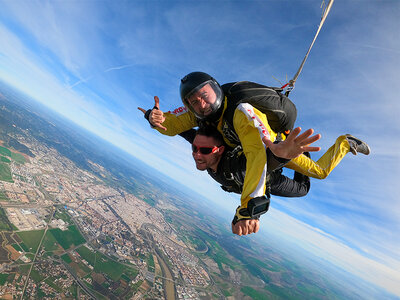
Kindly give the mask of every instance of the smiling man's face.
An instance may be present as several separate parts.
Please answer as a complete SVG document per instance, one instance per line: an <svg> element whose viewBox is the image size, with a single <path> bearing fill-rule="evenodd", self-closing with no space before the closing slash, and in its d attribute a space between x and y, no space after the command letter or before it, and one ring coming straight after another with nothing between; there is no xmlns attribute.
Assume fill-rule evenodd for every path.
<svg viewBox="0 0 400 300"><path fill-rule="evenodd" d="M212 113L211 103L212 104L216 103L215 102L217 97L215 92L211 86L210 84L206 84L198 90L191 95L189 97L187 100L189 105L193 108L197 114L206 116Z"/></svg>
<svg viewBox="0 0 400 300"><path fill-rule="evenodd" d="M201 135L197 135L194 140L192 147L193 151L192 154L196 164L196 168L199 170L214 169L212 170L216 171L220 159L224 150L224 146L220 146L213 137L209 137ZM203 152L210 152L207 154L201 153Z"/></svg>

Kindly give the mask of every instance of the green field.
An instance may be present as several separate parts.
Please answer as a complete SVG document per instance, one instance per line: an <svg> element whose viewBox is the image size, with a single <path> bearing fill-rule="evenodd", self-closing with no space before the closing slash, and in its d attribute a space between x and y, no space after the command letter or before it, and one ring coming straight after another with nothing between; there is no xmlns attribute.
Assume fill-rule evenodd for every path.
<svg viewBox="0 0 400 300"><path fill-rule="evenodd" d="M20 164L24 164L26 161L25 157L22 155L18 153L11 152L11 157L16 163Z"/></svg>
<svg viewBox="0 0 400 300"><path fill-rule="evenodd" d="M148 268L149 271L153 271L154 273L155 268L154 259L152 254L149 254L149 256L147 260L147 264Z"/></svg>
<svg viewBox="0 0 400 300"><path fill-rule="evenodd" d="M2 181L11 182L15 182L12 180L12 176L10 167L7 163L1 162L0 163L0 180Z"/></svg>
<svg viewBox="0 0 400 300"><path fill-rule="evenodd" d="M9 199L7 196L5 191L0 191L0 201L8 201Z"/></svg>
<svg viewBox="0 0 400 300"><path fill-rule="evenodd" d="M7 279L9 275L10 274L6 274L0 273L0 285L4 285L7 281Z"/></svg>
<svg viewBox="0 0 400 300"><path fill-rule="evenodd" d="M16 250L22 252L23 251L21 247L17 244L12 244L12 247Z"/></svg>
<svg viewBox="0 0 400 300"><path fill-rule="evenodd" d="M28 246L26 245L22 242L20 242L19 245L23 250L23 251L28 252L30 251Z"/></svg>
<svg viewBox="0 0 400 300"><path fill-rule="evenodd" d="M275 285L271 284L273 285L269 285L264 289L275 295L284 299L304 299L304 295L302 298L301 294L298 293L295 288L291 289L286 288ZM310 297L308 297L308 299L313 299Z"/></svg>
<svg viewBox="0 0 400 300"><path fill-rule="evenodd" d="M8 219L8 218L3 208L0 208L0 231L12 231L14 228Z"/></svg>
<svg viewBox="0 0 400 300"><path fill-rule="evenodd" d="M7 158L8 157L1 156L0 159L1 162L9 163L12 161Z"/></svg>
<svg viewBox="0 0 400 300"><path fill-rule="evenodd" d="M0 273L0 285L4 285L7 282L12 282L15 276L15 273L8 274L2 273Z"/></svg>
<svg viewBox="0 0 400 300"><path fill-rule="evenodd" d="M2 162L9 163L11 162L10 159L6 158L8 157L10 158L16 162L16 163L23 164L27 161L26 160L24 156L18 153L11 152L9 149L4 147L0 146L0 154L1 156L0 161ZM8 156L6 157L4 156Z"/></svg>
<svg viewBox="0 0 400 300"><path fill-rule="evenodd" d="M75 246L85 243L85 240L75 225L68 226L68 230L62 231L61 229L57 228L51 229L49 230L54 237L61 246L66 250L70 248L74 245Z"/></svg>
<svg viewBox="0 0 400 300"><path fill-rule="evenodd" d="M204 242L204 241L199 238L195 236L192 236L188 231L187 233L182 235L181 238L185 243L185 244L189 244L193 246L197 252L198 251L201 252L207 250L207 246Z"/></svg>
<svg viewBox="0 0 400 300"><path fill-rule="evenodd" d="M246 260L250 263L250 265L257 267L260 267L264 269L266 269L272 272L278 272L282 271L282 268L277 264L271 260L266 260L268 261L264 262L255 258L250 257Z"/></svg>
<svg viewBox="0 0 400 300"><path fill-rule="evenodd" d="M28 247L28 251L32 253L36 253L37 249L44 232L44 230L36 230L34 231L27 231L17 232L17 235L22 239L23 243L21 246L23 249L25 244Z"/></svg>
<svg viewBox="0 0 400 300"><path fill-rule="evenodd" d="M265 292L260 292L250 287L246 286L241 288L241 292L250 297L254 300L260 300L269 299L266 296Z"/></svg>
<svg viewBox="0 0 400 300"><path fill-rule="evenodd" d="M25 256L29 258L31 260L33 260L35 256L33 253L27 253Z"/></svg>
<svg viewBox="0 0 400 300"><path fill-rule="evenodd" d="M97 253L97 258L95 268L95 272L100 272L104 273L109 276L112 280L117 281L121 276L125 270L126 267L119 263L107 258L107 257L100 253Z"/></svg>
<svg viewBox="0 0 400 300"><path fill-rule="evenodd" d="M83 245L76 250L81 257L87 261L90 265L94 267L94 271L98 273L103 273L113 280L117 281L124 275L132 279L136 277L137 273L136 269L125 266L120 263L113 260L102 254L98 252L94 252Z"/></svg>
<svg viewBox="0 0 400 300"><path fill-rule="evenodd" d="M28 274L29 270L31 266L30 264L23 264L25 265L20 265L18 266L19 270L19 273L24 274Z"/></svg>
<svg viewBox="0 0 400 300"><path fill-rule="evenodd" d="M51 233L52 232L48 231L47 230L46 235L43 241L42 246L45 250L46 251L54 251L59 249L57 240L55 238Z"/></svg>
<svg viewBox="0 0 400 300"><path fill-rule="evenodd" d="M0 146L0 154L6 156L11 157L11 151L7 148Z"/></svg>
<svg viewBox="0 0 400 300"><path fill-rule="evenodd" d="M227 257L227 254L219 244L213 240L212 240L208 238L208 242L210 245L210 250L208 254L209 256L213 258L218 265L221 272L221 273L226 275L227 271L223 269L222 264L224 264L228 266L233 270L238 266L238 264L234 262Z"/></svg>
<svg viewBox="0 0 400 300"><path fill-rule="evenodd" d="M78 299L77 292L78 294L77 287L76 283L75 283L73 284L72 284L70 288L69 289L69 290L71 293L74 299Z"/></svg>
<svg viewBox="0 0 400 300"><path fill-rule="evenodd" d="M87 274L91 273L91 270L87 265L82 262L81 261L78 265L81 270Z"/></svg>
<svg viewBox="0 0 400 300"><path fill-rule="evenodd" d="M95 266L96 258L96 253L92 252L91 250L84 246L82 246L78 248L77 247L76 252L92 266L94 267Z"/></svg>
<svg viewBox="0 0 400 300"><path fill-rule="evenodd" d="M37 283L41 281L46 277L41 274L40 274L38 270L34 269L33 268L30 274L30 278L33 280Z"/></svg>
<svg viewBox="0 0 400 300"><path fill-rule="evenodd" d="M232 296L232 293L228 290L222 290L222 292L224 296L224 297L228 297Z"/></svg>

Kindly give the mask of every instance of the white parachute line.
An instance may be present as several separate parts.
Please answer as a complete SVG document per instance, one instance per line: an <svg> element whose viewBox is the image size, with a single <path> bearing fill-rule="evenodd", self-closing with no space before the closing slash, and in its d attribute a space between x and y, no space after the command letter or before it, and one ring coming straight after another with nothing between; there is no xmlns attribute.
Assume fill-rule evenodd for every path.
<svg viewBox="0 0 400 300"><path fill-rule="evenodd" d="M281 85L283 85L283 84L279 79L272 75L272 78L276 81ZM287 77L286 75L286 79L287 81Z"/></svg>
<svg viewBox="0 0 400 300"><path fill-rule="evenodd" d="M333 4L334 0L330 0L328 4L323 12L320 23L318 27L318 29L310 46L298 70L294 76L289 82L289 86L293 87L296 81L302 70L310 52L315 42L324 23L326 19Z"/></svg>

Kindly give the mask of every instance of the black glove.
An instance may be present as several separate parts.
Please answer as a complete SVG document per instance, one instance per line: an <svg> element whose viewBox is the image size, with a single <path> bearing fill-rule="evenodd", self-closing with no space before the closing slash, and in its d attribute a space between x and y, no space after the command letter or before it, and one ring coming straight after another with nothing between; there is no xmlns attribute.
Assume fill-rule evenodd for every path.
<svg viewBox="0 0 400 300"><path fill-rule="evenodd" d="M236 212L234 217L232 221L233 225L234 225L238 222L242 220L259 219L259 217L250 217L248 212L247 208L241 208L241 206L238 206L236 210Z"/></svg>

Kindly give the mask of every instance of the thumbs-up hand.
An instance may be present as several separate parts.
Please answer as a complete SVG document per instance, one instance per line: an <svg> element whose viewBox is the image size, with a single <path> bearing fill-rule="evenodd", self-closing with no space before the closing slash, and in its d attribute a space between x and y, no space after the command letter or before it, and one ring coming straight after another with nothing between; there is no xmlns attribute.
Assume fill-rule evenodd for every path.
<svg viewBox="0 0 400 300"><path fill-rule="evenodd" d="M152 126L165 130L168 130L162 124L165 120L165 118L162 111L160 109L158 96L154 96L155 104L149 116L149 121ZM140 107L137 108L145 114L146 112L146 110Z"/></svg>

